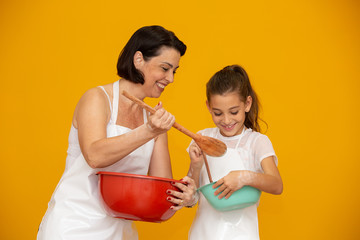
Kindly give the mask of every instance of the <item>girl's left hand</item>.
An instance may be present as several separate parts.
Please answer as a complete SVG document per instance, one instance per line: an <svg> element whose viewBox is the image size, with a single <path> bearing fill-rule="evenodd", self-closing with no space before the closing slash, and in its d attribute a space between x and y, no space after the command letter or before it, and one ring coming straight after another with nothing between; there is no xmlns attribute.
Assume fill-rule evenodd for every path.
<svg viewBox="0 0 360 240"><path fill-rule="evenodd" d="M191 206L195 205L198 199L197 194L195 182L191 177L185 176L181 181L185 182L186 184L175 182L173 185L179 188L182 191L176 191L168 189L167 192L168 195L172 195L167 197L167 200L172 203L178 205L176 206L172 206L171 209L175 210L179 210L184 206Z"/></svg>
<svg viewBox="0 0 360 240"><path fill-rule="evenodd" d="M229 174L222 178L217 181L213 186L213 188L215 188L220 187L215 191L214 195L216 195L221 194L217 197L221 200L224 196L227 200L236 190L243 188L242 187L246 185L246 176L248 175L248 171L244 170L239 170L237 171L231 171Z"/></svg>

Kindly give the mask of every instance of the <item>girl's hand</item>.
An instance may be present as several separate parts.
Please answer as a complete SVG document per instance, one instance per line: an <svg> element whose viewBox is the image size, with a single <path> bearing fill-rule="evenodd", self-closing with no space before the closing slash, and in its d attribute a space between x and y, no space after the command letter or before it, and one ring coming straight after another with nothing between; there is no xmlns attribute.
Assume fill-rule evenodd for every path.
<svg viewBox="0 0 360 240"><path fill-rule="evenodd" d="M204 162L203 152L202 151L199 147L194 141L190 146L189 149L189 154L191 161L191 166L189 166L193 169L201 169L202 166Z"/></svg>
<svg viewBox="0 0 360 240"><path fill-rule="evenodd" d="M239 170L237 171L232 171L227 175L216 182L213 186L213 188L215 188L219 187L215 192L214 194L215 196L219 194L218 198L221 199L225 196L227 200L236 190L240 189L244 186L246 185L247 181L246 181L248 174L249 176L249 171L243 170Z"/></svg>
<svg viewBox="0 0 360 240"><path fill-rule="evenodd" d="M156 112L148 117L147 125L151 131L158 135L167 132L172 126L175 122L175 117L164 109L162 108L162 104L160 101L159 103L155 108Z"/></svg>
<svg viewBox="0 0 360 240"><path fill-rule="evenodd" d="M171 209L175 210L179 210L184 206L192 206L196 204L198 200L198 194L196 190L196 186L194 181L191 177L186 176L181 180L187 184L184 184L176 182L173 185L177 187L181 190L181 192L172 190L167 190L167 194L172 195L167 197L167 200L172 203L178 205L176 206L172 206Z"/></svg>

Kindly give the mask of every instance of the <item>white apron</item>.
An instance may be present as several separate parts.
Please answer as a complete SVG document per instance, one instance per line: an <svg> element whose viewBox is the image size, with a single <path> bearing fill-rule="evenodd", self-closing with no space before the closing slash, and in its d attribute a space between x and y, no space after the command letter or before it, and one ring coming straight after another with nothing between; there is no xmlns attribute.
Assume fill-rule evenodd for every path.
<svg viewBox="0 0 360 240"><path fill-rule="evenodd" d="M210 205L204 196L200 193L199 203L195 219L191 227L189 235L189 240L255 240L259 238L257 211L257 204L251 206L246 208L235 210L222 212L215 209ZM242 132L242 134L232 137L221 137L218 130L213 129L212 134L208 136L222 140L228 146L226 154L220 157L215 157L207 156L207 158L211 175L214 182L227 175L230 171L237 170L252 170L249 164L243 161L243 159L251 159L247 156L252 152L237 147L245 134L251 133L251 129ZM205 166L203 166L200 175L200 187L209 183L209 181Z"/></svg>
<svg viewBox="0 0 360 240"><path fill-rule="evenodd" d="M147 175L150 161L154 145L154 139L140 147L113 165L104 168L92 169L87 163L82 154L79 146L77 129L71 126L69 138L69 144L65 170L56 188L48 205L48 208L40 226L37 237L38 240L119 240L138 239L137 232L132 221L115 218L108 215L104 209L98 189L98 176L95 174L100 171L122 172L136 174ZM113 84L113 98L112 105L108 95L102 87L109 100L111 112L111 119L107 126L107 137L119 136L132 130L115 124L116 123L118 112L119 90L119 83L118 81ZM144 121L146 121L146 113L144 110Z"/></svg>

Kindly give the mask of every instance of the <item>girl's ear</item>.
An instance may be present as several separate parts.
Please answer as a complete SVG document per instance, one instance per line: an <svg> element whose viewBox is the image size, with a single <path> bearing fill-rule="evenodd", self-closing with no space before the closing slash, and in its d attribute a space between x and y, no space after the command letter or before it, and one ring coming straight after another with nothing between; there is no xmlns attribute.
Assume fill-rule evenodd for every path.
<svg viewBox="0 0 360 240"><path fill-rule="evenodd" d="M141 68L144 61L143 55L140 51L136 51L134 55L133 60L135 68L139 70Z"/></svg>
<svg viewBox="0 0 360 240"><path fill-rule="evenodd" d="M246 98L245 105L245 112L249 112L251 108L252 104L252 98L253 97L249 96Z"/></svg>

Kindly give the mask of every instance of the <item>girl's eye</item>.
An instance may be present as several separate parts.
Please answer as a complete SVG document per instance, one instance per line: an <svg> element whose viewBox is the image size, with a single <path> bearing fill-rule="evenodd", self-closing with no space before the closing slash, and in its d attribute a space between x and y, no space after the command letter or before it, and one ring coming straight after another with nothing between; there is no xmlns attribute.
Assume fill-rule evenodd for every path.
<svg viewBox="0 0 360 240"><path fill-rule="evenodd" d="M215 116L221 116L222 113L214 113Z"/></svg>
<svg viewBox="0 0 360 240"><path fill-rule="evenodd" d="M231 112L232 115L237 115L238 113L238 111L234 112Z"/></svg>
<svg viewBox="0 0 360 240"><path fill-rule="evenodd" d="M165 72L168 71L168 68L162 67L162 68Z"/></svg>

